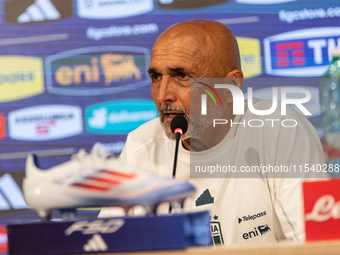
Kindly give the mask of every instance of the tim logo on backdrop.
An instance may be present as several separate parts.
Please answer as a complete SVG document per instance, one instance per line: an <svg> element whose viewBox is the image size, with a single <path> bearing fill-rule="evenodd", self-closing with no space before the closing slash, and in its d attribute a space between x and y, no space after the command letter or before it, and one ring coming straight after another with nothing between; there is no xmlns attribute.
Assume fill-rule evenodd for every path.
<svg viewBox="0 0 340 255"><path fill-rule="evenodd" d="M47 57L45 61L46 71L46 85L47 91L54 94L58 94L74 96L91 96L117 93L135 89L148 85L147 78L147 70L149 55L149 50L145 48L124 46L96 46L94 47L82 48L60 53Z"/></svg>
<svg viewBox="0 0 340 255"><path fill-rule="evenodd" d="M311 115L311 113L302 105L311 99L311 94L308 90L304 88L294 87L281 87L281 115L286 115L286 109L288 104L293 104L305 115ZM217 106L216 100L214 98L213 94L209 92L206 88L210 89L216 95L220 102L222 107L223 102L215 89L229 89L232 94L233 98L233 115L244 115L244 106L245 98L243 93L241 89L234 85L226 84L215 84L214 87L207 84L200 82L196 82L207 88L198 87L197 88L204 91L211 97L214 102L215 106ZM250 112L256 115L263 116L272 114L276 111L278 103L278 89L275 87L273 87L272 92L272 105L270 109L265 110L261 110L255 109L253 102L253 95L252 88L248 87L247 97L248 108ZM207 115L207 95L202 93L201 98L201 115ZM259 119L252 119L248 121L248 127L260 127L264 125L264 121ZM286 119L281 122L282 127L294 127L297 125L297 121L293 119ZM297 98L291 99L287 98L287 93L297 93L304 94L305 97L296 99ZM229 120L223 119L213 119L213 126L221 124L227 124ZM272 128L274 125L275 119L268 119L264 120L272 123ZM251 124L253 122L261 123L256 125ZM288 125L287 122L291 122L295 124ZM232 126L232 119L231 124Z"/></svg>
<svg viewBox="0 0 340 255"><path fill-rule="evenodd" d="M340 46L340 27L319 27L317 28L311 28L292 31L272 36L264 39L264 50L266 62L265 64L266 74L295 77L315 77L322 76L326 71L332 58L331 56L331 52L336 46Z"/></svg>

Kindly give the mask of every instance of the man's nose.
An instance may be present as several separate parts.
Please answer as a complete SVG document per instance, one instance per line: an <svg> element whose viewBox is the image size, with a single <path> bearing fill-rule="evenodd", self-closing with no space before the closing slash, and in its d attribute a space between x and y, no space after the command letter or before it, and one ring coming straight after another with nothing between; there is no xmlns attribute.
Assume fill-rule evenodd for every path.
<svg viewBox="0 0 340 255"><path fill-rule="evenodd" d="M172 81L171 82L171 78L166 78L168 79L163 79L160 85L159 89L158 98L159 102L173 102L177 100L177 95L175 87Z"/></svg>

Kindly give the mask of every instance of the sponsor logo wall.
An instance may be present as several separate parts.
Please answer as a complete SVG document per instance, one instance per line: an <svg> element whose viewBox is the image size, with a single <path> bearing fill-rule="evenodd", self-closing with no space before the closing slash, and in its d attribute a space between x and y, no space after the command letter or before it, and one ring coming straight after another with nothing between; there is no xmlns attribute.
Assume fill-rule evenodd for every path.
<svg viewBox="0 0 340 255"><path fill-rule="evenodd" d="M271 94L270 87L299 86L311 89L313 100L307 108L312 114L310 120L317 128L321 122L320 107L317 100L319 84L317 80L325 72L330 61L330 51L340 44L340 30L337 25L340 21L340 6L337 0L323 2L311 0L217 0L211 1L195 0L13 0L0 1L0 91L0 175L21 175L16 180L19 192L27 152L34 151L41 155L43 168L47 168L69 160L71 154L83 148L89 151L95 143L100 143L108 150L119 154L123 147L127 133L149 120L158 116L150 95L150 83L147 72L152 47L158 35L174 23L195 18L206 18L219 21L227 25L236 35L240 48L242 67L246 79L244 92L254 79L263 78L263 82L254 89L254 95L264 98ZM6 220L1 216L6 214L7 220L15 208L7 193L1 193L5 204L0 201L0 205L9 205L0 211L0 224ZM25 217L25 209L21 208L21 213L13 217ZM296 83L295 78L304 79Z"/></svg>

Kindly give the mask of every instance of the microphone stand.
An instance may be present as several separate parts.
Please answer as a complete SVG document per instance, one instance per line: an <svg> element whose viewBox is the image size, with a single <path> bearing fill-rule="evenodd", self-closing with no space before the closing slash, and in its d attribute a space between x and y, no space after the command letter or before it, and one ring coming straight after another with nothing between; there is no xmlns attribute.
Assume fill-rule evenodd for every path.
<svg viewBox="0 0 340 255"><path fill-rule="evenodd" d="M178 151L179 143L181 135L180 132L177 132L175 136L176 138L175 154L174 157L173 172L172 177L175 178L176 173L177 161Z"/></svg>
<svg viewBox="0 0 340 255"><path fill-rule="evenodd" d="M173 170L172 177L175 178L176 173L177 161L178 151L179 143L181 135L181 132L177 132L175 135L176 139L175 152L174 159ZM169 208L169 213L171 213L172 208L171 203L170 201Z"/></svg>

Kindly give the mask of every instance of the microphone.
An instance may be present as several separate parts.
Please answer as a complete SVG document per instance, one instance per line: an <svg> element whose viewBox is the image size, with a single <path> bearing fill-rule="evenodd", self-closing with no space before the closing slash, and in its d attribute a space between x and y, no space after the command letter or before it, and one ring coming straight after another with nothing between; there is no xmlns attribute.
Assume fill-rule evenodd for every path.
<svg viewBox="0 0 340 255"><path fill-rule="evenodd" d="M172 177L175 178L176 172L177 161L178 149L180 139L181 135L185 134L188 128L188 123L186 119L183 115L176 115L172 120L170 125L171 131L175 134L176 140L175 152L174 159L173 170ZM169 213L171 212L172 208L171 204L170 202L169 209Z"/></svg>
<svg viewBox="0 0 340 255"><path fill-rule="evenodd" d="M176 136L176 140L180 138L180 136L187 132L188 127L188 123L186 119L183 115L176 115L172 120L170 126L171 130Z"/></svg>

